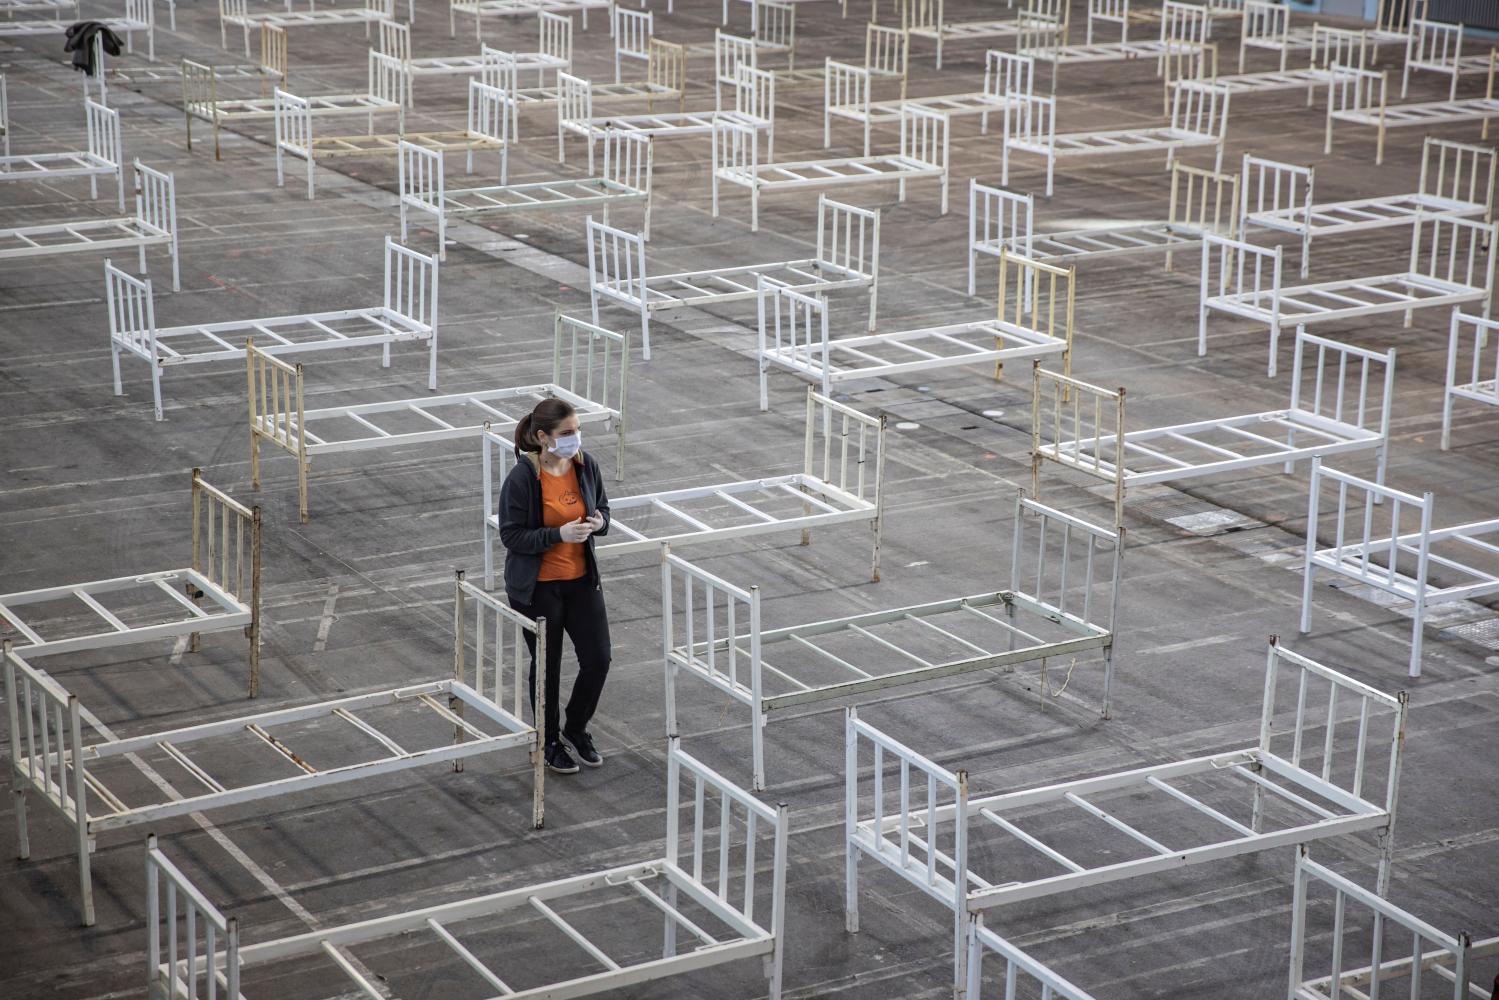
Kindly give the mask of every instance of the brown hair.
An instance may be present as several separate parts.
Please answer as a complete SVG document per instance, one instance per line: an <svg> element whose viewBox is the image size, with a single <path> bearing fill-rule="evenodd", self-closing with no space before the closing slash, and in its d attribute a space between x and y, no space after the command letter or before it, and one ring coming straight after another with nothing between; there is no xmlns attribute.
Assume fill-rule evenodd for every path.
<svg viewBox="0 0 1499 1000"><path fill-rule="evenodd" d="M568 402L555 398L546 398L537 404L531 413L522 418L515 429L514 444L517 458L521 457L523 452L540 452L541 446L535 435L539 431L551 435L566 420L575 415L575 408Z"/></svg>

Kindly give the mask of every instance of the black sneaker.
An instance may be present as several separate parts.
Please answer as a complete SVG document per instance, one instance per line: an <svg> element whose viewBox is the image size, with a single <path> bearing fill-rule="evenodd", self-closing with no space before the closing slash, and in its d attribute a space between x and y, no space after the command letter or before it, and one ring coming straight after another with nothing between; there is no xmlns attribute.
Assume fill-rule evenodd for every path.
<svg viewBox="0 0 1499 1000"><path fill-rule="evenodd" d="M548 770L561 774L577 774L580 768L565 746L560 742L551 742L546 745L544 753L545 764Z"/></svg>
<svg viewBox="0 0 1499 1000"><path fill-rule="evenodd" d="M564 730L561 735L562 740L576 755L578 760L586 766L593 768L601 767L603 763L603 758L597 751L591 737L587 732L575 733L570 733Z"/></svg>

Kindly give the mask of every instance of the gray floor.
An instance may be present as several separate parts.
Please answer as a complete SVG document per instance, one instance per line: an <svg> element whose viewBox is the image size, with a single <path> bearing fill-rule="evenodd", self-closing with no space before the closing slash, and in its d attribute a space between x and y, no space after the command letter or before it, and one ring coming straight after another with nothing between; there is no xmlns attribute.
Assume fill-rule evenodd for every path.
<svg viewBox="0 0 1499 1000"><path fill-rule="evenodd" d="M1141 493L1127 511L1129 538L1113 718L1102 722L1080 705L1098 692L1097 664L1079 663L1066 704L1041 703L1034 669L1006 679L986 673L895 691L860 704L862 716L992 792L1251 744L1268 634L1382 689L1412 691L1393 898L1445 930L1497 933L1499 634L1487 607L1460 607L1428 631L1424 677L1407 681L1407 614L1323 584L1312 634L1296 638L1307 475L1270 469ZM657 563L640 556L607 567L615 663L595 732L609 759L604 770L549 781L545 830L529 830L526 770L515 754L476 760L460 775L441 767L159 826L166 849L253 941L659 854L662 849L665 747ZM112 397L100 261L82 256L6 266L0 282L0 560L3 591L140 572L187 561L189 469L250 501L243 371L232 365L166 373L166 422L152 422L147 372L125 358L125 397ZM322 462L313 473L311 523L298 524L293 470L281 455L266 460L266 617L262 709L443 675L449 668L451 570L479 568L479 463L473 446L441 446ZM764 587L769 625L1005 585L1014 491L1028 484L1029 385L952 369L926 378L861 384L849 402L890 416L883 583L867 583L868 529L855 526L704 552L709 568ZM177 174L184 291L166 293L164 258L151 258L162 325L362 304L379 294L381 238L394 229L395 162L369 159L320 168L317 200L276 187L267 127L188 151L174 87L113 88L129 155ZM1099 997L1265 997L1283 993L1289 934L1289 849L1015 906L997 923L1005 934ZM938 905L866 865L862 932L842 930L842 718L832 709L771 722L769 799L789 802L792 820L786 983L791 996L937 997L949 994L950 920ZM752 307L673 316L656 326L654 360L631 368L628 474L615 494L782 471L800 462L802 383L775 374L769 415L756 412ZM1081 265L1075 373L1098 384L1127 386L1133 426L1284 405L1288 375L1266 380L1264 332L1215 318L1208 357L1196 358L1197 261L1187 254L1170 275L1151 257ZM138 996L145 975L142 830L102 836L94 858L98 926L79 929L75 860L61 824L33 805L31 860L0 860L0 997ZM445 392L547 378L552 310L587 311L582 218L555 214L484 229L460 225L441 276L440 386ZM1499 468L1499 415L1463 408L1450 453L1437 450L1447 314L1435 312L1327 330L1362 346L1400 348L1390 482L1438 495L1441 524L1491 516ZM935 184L914 182L903 205L883 188L852 189L847 198L883 210L881 329L987 316L993 301L963 295L966 179L998 182L999 141L965 119L953 138L952 213L938 216ZM124 735L244 712L244 642L218 634L194 654L149 646L48 660L44 666ZM710 218L706 140L658 142L652 266L684 268L804 255L814 243L814 195L769 196L753 237L742 192L727 193L724 218ZM1317 164L1320 199L1415 190L1421 136L1397 132L1379 169L1368 130L1340 130L1335 156L1320 156L1323 117L1289 94L1234 102L1227 164L1246 152ZM1037 221L1045 229L1164 213L1167 189L1159 158L1135 156L1063 166ZM79 82L49 40L3 49L17 153L83 142ZM1160 86L1145 62L1065 70L1057 116L1065 129L1155 120ZM386 371L373 351L305 357L310 404L421 394L426 357L398 346ZM730 776L748 780L745 714L684 680L680 721L686 747ZM364 87L363 39L347 26L291 33L292 86L304 93ZM403 998L480 996L479 982L408 940L358 953ZM79 182L0 187L7 225L114 211ZM1405 258L1406 230L1317 246L1313 277L1380 271ZM799 62L860 57L862 29L824 3L799 7ZM757 964L748 962L628 992L640 997L763 996ZM784 159L821 155L819 88L782 94L776 151ZM585 969L582 957L520 931L493 946L518 987L547 969ZM952 46L942 74L917 42L912 94L979 88L983 46ZM221 61L211 5L185 2L157 53ZM339 991L319 965L246 980L249 997L315 998ZM554 169L550 111L526 116L512 180L547 177ZM680 0L656 31L671 40L711 41L719 4ZM1108 501L1081 481L1048 471L1044 499L1085 517L1108 518ZM602 911L589 918L605 947L643 952L659 924ZM1318 845L1316 856L1368 885L1377 855L1370 837ZM447 38L439 4L422 0L414 53L468 52L471 42ZM460 121L459 87L423 85L413 122ZM581 73L602 79L611 63L601 17L576 37ZM861 330L861 302L839 297L832 313L840 333ZM488 26L491 45L529 46L531 25ZM1188 515L1222 509L1234 530L1197 534ZM694 106L710 101L702 57L691 62ZM1315 907L1315 953L1326 952L1329 904ZM1041 171L1022 161L1011 186L1039 189ZM1443 80L1417 79L1414 98L1440 97ZM853 153L857 130L836 130L837 150ZM1232 24L1221 28L1227 64L1237 56ZM14 845L9 797L0 824ZM1442 133L1476 141L1476 126ZM1338 463L1368 475L1370 460Z"/></svg>

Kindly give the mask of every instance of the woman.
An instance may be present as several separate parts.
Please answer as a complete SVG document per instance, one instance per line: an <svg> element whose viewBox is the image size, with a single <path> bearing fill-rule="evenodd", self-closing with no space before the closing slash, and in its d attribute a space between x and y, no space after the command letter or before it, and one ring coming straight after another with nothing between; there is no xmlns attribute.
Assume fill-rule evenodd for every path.
<svg viewBox="0 0 1499 1000"><path fill-rule="evenodd" d="M578 763L597 768L604 762L586 728L596 710L611 661L609 629L594 550L594 537L608 533L610 509L597 462L581 448L581 431L575 408L560 399L545 399L520 421L514 435L516 462L503 483L499 499L499 535L505 548L504 581L509 605L530 618L546 618L544 753L547 768L562 774L578 773ZM563 631L571 640L580 666L566 707L566 722L559 727L560 677ZM536 672L534 635L525 636L531 652L530 688L533 711L535 706Z"/></svg>

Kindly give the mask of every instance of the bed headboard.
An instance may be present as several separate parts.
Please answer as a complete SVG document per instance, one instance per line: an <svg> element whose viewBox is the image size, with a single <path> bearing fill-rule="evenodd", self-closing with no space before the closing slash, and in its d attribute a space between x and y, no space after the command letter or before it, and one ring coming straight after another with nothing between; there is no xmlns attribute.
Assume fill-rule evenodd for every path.
<svg viewBox="0 0 1499 1000"><path fill-rule="evenodd" d="M246 507L206 481L198 468L192 471L191 513L192 535L192 572L231 596L250 612L250 624L244 629L250 645L249 697L258 696L259 681L262 542L262 514L259 506ZM199 647L199 633L191 633L189 649L195 653Z"/></svg>
<svg viewBox="0 0 1499 1000"><path fill-rule="evenodd" d="M1483 216L1485 222L1492 221L1493 197L1499 152L1491 147L1465 143L1428 136L1424 141L1418 191L1422 194L1485 206Z"/></svg>
<svg viewBox="0 0 1499 1000"><path fill-rule="evenodd" d="M652 37L648 46L647 79L648 85L661 88L675 94L678 99L678 111L685 109L686 50L684 45Z"/></svg>
<svg viewBox="0 0 1499 1000"><path fill-rule="evenodd" d="M1074 265L1061 266L1043 262L1001 246L996 318L1002 326L1041 334L1065 342L1062 358L1062 374L1070 374L1070 357L1074 328L1076 269ZM994 375L997 381L1002 376L1002 362L997 362Z"/></svg>
<svg viewBox="0 0 1499 1000"><path fill-rule="evenodd" d="M1393 399L1396 348L1380 352L1309 334L1302 329L1297 331L1289 408L1325 420L1329 420L1376 432L1381 439L1388 440Z"/></svg>
<svg viewBox="0 0 1499 1000"><path fill-rule="evenodd" d="M82 714L79 699L51 677L33 666L12 650L11 640L6 640L0 650L4 663L6 705L8 710L11 782L13 789L35 788L62 812L80 840L79 852L87 852L90 835L87 828L89 783L86 777ZM85 886L85 907L90 906L91 895ZM92 913L87 913L85 923L93 923ZM21 853L24 858L29 852L23 842Z"/></svg>
<svg viewBox="0 0 1499 1000"><path fill-rule="evenodd" d="M151 998L205 997L240 998L240 967L237 919L225 917L160 850L154 833L147 838L146 861L147 959Z"/></svg>
<svg viewBox="0 0 1499 1000"><path fill-rule="evenodd" d="M1034 224L1034 194L1020 193L980 183L977 179L970 179L968 236L969 248L969 274L968 295L976 294L976 256L973 249L981 244L989 247L1000 246L1007 240L1018 240L1023 256L1030 256Z"/></svg>
<svg viewBox="0 0 1499 1000"><path fill-rule="evenodd" d="M872 502L878 510L882 509L882 491L886 422L886 415L872 416L817 392L815 388L808 386L804 448L803 473L861 501Z"/></svg>
<svg viewBox="0 0 1499 1000"><path fill-rule="evenodd" d="M1042 462L1048 459L1114 484L1115 527L1122 526L1125 461L1120 452L1124 434L1125 389L1110 390L1043 368L1038 359L1033 364L1032 411L1032 497L1039 497L1039 479Z"/></svg>
<svg viewBox="0 0 1499 1000"><path fill-rule="evenodd" d="M556 386L615 412L606 426L612 426L617 438L615 471L615 479L623 478L630 344L629 332L616 332L579 318L565 315L559 309L554 312L554 342L552 380Z"/></svg>
<svg viewBox="0 0 1499 1000"><path fill-rule="evenodd" d="M723 579L661 547L662 634L664 655L669 665L690 663L707 672L717 683L738 690L757 689L760 683L761 641L760 595L758 586L741 587ZM668 698L668 734L676 735L675 698Z"/></svg>

